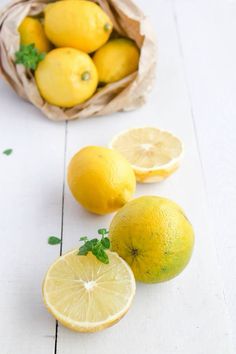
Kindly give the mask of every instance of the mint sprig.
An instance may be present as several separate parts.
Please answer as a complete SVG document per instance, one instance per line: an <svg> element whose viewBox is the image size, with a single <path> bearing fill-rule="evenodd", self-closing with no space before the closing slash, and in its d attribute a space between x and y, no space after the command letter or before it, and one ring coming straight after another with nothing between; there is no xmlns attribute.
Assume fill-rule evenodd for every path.
<svg viewBox="0 0 236 354"><path fill-rule="evenodd" d="M7 156L11 155L13 151L13 149L7 149L3 151L3 155L4 154Z"/></svg>
<svg viewBox="0 0 236 354"><path fill-rule="evenodd" d="M80 237L80 241L83 241L84 243L79 249L78 255L83 256L85 256L90 252L100 261L105 264L109 264L109 259L106 250L110 248L110 242L109 238L105 236L109 233L108 230L104 229L99 229L98 232L99 235L102 235L102 238L100 240L96 238L89 240L87 236Z"/></svg>
<svg viewBox="0 0 236 354"><path fill-rule="evenodd" d="M44 53L39 53L38 49L36 48L34 43L27 45L20 45L20 49L15 53L15 63L18 64L22 64L28 69L30 69L35 70L40 61L42 61L45 57L46 54Z"/></svg>
<svg viewBox="0 0 236 354"><path fill-rule="evenodd" d="M48 244L51 245L56 245L61 243L61 239L55 236L49 236L48 240Z"/></svg>

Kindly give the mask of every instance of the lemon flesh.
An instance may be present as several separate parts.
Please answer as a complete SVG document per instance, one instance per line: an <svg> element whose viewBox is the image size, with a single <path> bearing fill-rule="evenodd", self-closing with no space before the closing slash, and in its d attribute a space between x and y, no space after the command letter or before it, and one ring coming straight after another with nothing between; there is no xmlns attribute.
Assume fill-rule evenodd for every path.
<svg viewBox="0 0 236 354"><path fill-rule="evenodd" d="M109 235L113 251L117 252L131 267L137 280L149 283L161 282L171 279L179 274L186 266L191 258L194 242L194 234L192 226L181 208L175 203L168 199L155 196L144 196L133 200L120 209L112 220L109 230Z"/></svg>
<svg viewBox="0 0 236 354"><path fill-rule="evenodd" d="M55 46L60 47L72 47L88 53L92 52L101 46L106 43L112 31L112 22L105 12L96 4L90 1L78 0L63 0L48 5L45 9L45 30L48 37Z"/></svg>
<svg viewBox="0 0 236 354"><path fill-rule="evenodd" d="M129 161L133 168L138 182L145 183L159 182L170 176L172 174L177 170L180 164L183 152L183 146L181 140L169 132L161 130L155 127L142 127L140 128L133 128L121 133L114 137L114 138L110 144L110 147L118 151Z"/></svg>
<svg viewBox="0 0 236 354"><path fill-rule="evenodd" d="M136 187L135 175L130 165L124 157L117 152L104 147L94 146L88 146L79 151L71 160L68 169L68 173L67 177L69 186L72 193L76 200L85 208L91 212L98 214L105 214L113 212L120 208L131 199Z"/></svg>
<svg viewBox="0 0 236 354"><path fill-rule="evenodd" d="M96 89L98 81L97 72L92 60L87 54L72 48L59 48L51 51L47 54L44 60L40 62L35 72L36 83L42 97L50 104L63 107L71 107L84 102L92 96Z"/></svg>
<svg viewBox="0 0 236 354"><path fill-rule="evenodd" d="M122 79L130 74L134 73L138 69L139 59L140 53L138 48L135 43L131 40L123 38L119 38L111 40L98 50L93 57L93 59L98 71L99 81L105 83L109 83L117 81Z"/></svg>
<svg viewBox="0 0 236 354"><path fill-rule="evenodd" d="M20 41L22 45L36 44L35 45L39 52L48 52L51 48L51 44L45 34L44 28L40 21L37 19L30 17L25 17L23 21L21 23L18 29L18 30L20 34Z"/></svg>
<svg viewBox="0 0 236 354"><path fill-rule="evenodd" d="M74 250L67 253L56 260L49 269L46 275L43 286L43 296L46 306L56 319L65 326L73 330L83 332L93 332L101 330L114 324L120 320L126 313L129 309L135 294L135 280L132 271L125 261L115 253L107 251L109 258L109 264L104 264L97 260L97 258L90 253L86 256L77 256L78 250Z"/></svg>

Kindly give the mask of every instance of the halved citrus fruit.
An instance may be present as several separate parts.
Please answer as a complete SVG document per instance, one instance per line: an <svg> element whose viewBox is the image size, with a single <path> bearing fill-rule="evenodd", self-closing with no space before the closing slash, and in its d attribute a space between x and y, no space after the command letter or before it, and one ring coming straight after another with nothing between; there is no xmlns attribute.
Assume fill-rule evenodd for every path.
<svg viewBox="0 0 236 354"><path fill-rule="evenodd" d="M101 263L95 256L90 253L86 256L78 256L78 250L73 250L58 258L50 267L46 275L43 286L43 297L47 308L57 320L65 326L73 330L81 332L93 332L101 330L114 324L120 320L128 311L132 302L135 292L136 287L133 273L127 263L114 252L107 251L109 258L109 264Z"/></svg>
<svg viewBox="0 0 236 354"><path fill-rule="evenodd" d="M132 128L123 132L122 132L114 137L110 144L111 148L120 152L130 163L135 173L137 181L143 183L149 183L162 181L176 171L179 166L183 152L183 145L180 139L175 136L171 133L155 127L142 127L138 128Z"/></svg>

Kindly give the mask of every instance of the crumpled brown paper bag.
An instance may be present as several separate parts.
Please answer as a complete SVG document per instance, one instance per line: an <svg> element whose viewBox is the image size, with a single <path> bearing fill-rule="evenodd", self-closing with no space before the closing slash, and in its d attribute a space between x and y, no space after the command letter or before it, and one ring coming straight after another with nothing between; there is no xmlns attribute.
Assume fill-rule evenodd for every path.
<svg viewBox="0 0 236 354"><path fill-rule="evenodd" d="M49 0L15 0L8 5L0 14L0 69L1 73L18 95L32 103L37 107L50 119L58 121L102 115L124 110L132 110L142 105L145 101L146 96L152 85L154 77L156 60L155 53L155 42L153 33L147 20L141 11L131 0L95 0L111 18L113 22L114 28L121 36L126 36L134 40L137 44L141 51L139 67L138 71L117 82L107 85L96 93L88 100L84 103L70 108L61 108L48 104L40 95L35 83L34 76L21 65L14 64L15 53L19 48L19 36L17 28L25 16L30 15L32 16L41 13Z"/></svg>

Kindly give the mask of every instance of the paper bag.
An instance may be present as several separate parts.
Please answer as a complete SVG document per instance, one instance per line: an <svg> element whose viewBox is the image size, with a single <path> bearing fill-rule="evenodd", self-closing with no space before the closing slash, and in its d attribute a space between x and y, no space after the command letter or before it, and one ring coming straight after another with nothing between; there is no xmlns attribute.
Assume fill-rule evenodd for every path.
<svg viewBox="0 0 236 354"><path fill-rule="evenodd" d="M49 104L41 97L36 85L33 74L21 64L15 64L15 52L19 49L20 37L19 39L18 27L25 16L34 16L43 12L44 8L50 1L46 0L17 0L10 3L0 14L0 70L2 75L19 96L35 105L50 119L57 121L77 119L108 114L119 111L133 110L144 104L148 91L151 89L155 73L156 56L155 49L155 39L147 19L142 12L131 0L98 0L94 1L102 7L112 20L114 26L114 30L121 36L129 37L135 41L140 50L140 59L138 71L116 82L107 85L99 90L88 100L82 104L69 108L62 108Z"/></svg>

